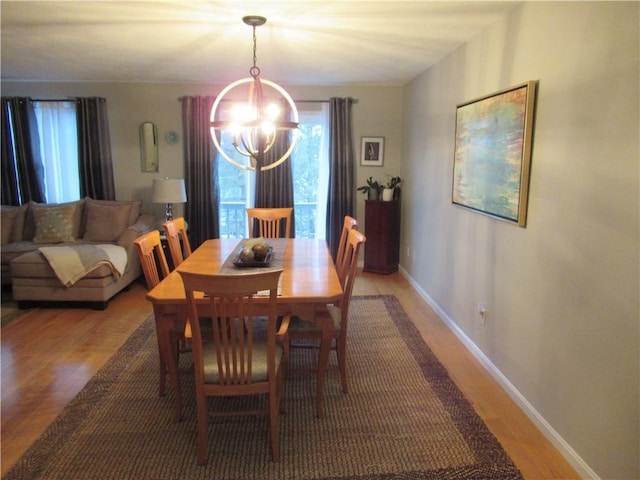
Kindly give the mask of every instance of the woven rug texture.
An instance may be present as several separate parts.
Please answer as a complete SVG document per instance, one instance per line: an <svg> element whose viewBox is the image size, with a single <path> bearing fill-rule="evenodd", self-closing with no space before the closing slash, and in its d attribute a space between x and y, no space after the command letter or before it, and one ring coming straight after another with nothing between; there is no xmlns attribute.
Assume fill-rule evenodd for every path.
<svg viewBox="0 0 640 480"><path fill-rule="evenodd" d="M394 296L353 296L349 328L349 361L350 393L341 393L338 371L330 370L325 387L325 419L315 418L315 375L289 375L284 388L287 413L279 417L281 462L271 462L267 438L266 417L231 417L210 420L207 466L196 466L196 418L192 376L181 376L184 406L184 420L172 423L173 396L170 389L165 397L158 397L158 355L153 318L147 320L66 408L4 478L8 479L86 480L129 479L345 479L522 479L519 471L455 385L426 344ZM211 408L233 408L265 399L216 399ZM291 356L291 367L314 360L312 350L294 349ZM334 368L336 363L334 352L329 360Z"/></svg>

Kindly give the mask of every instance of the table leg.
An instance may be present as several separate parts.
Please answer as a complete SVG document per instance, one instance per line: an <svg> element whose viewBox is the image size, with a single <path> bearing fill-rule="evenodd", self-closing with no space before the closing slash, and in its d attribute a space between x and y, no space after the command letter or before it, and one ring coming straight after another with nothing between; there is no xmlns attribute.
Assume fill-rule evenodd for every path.
<svg viewBox="0 0 640 480"><path fill-rule="evenodd" d="M177 361L177 353L175 346L171 340L171 333L175 325L176 317L172 314L165 314L160 307L154 305L154 314L156 325L156 330L159 352L165 367L169 376L174 392L175 397L174 414L174 421L177 422L181 420L182 414L182 402Z"/></svg>
<svg viewBox="0 0 640 480"><path fill-rule="evenodd" d="M158 322L156 322L156 333L158 345L159 371L159 396L164 397L166 393L166 387L167 367L165 363L164 355L161 346L160 334L158 328Z"/></svg>
<svg viewBox="0 0 640 480"><path fill-rule="evenodd" d="M333 323L330 315L323 315L322 314L315 316L319 321L322 332L318 362L316 394L316 413L318 418L323 418L324 416L323 394L324 384L326 377L333 332Z"/></svg>

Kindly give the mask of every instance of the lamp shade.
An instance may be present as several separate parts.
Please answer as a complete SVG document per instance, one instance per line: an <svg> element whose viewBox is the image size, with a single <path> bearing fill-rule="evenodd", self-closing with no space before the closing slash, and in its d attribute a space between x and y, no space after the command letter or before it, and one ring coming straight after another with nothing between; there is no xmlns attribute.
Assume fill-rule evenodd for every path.
<svg viewBox="0 0 640 480"><path fill-rule="evenodd" d="M183 203L187 201L184 179L171 179L167 178L165 179L154 179L152 189L152 203Z"/></svg>

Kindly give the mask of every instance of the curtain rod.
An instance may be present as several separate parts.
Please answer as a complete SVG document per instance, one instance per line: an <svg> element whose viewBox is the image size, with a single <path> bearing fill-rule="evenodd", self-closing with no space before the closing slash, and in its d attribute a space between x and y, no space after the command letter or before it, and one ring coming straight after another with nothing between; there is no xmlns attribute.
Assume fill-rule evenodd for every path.
<svg viewBox="0 0 640 480"><path fill-rule="evenodd" d="M328 103L331 101L329 100L321 100L301 99L293 99L294 103ZM354 104L355 103L359 103L359 100L356 98L352 98ZM183 101L181 100L185 97L178 97L177 101ZM233 101L224 99L222 101L224 102L229 101Z"/></svg>
<svg viewBox="0 0 640 480"><path fill-rule="evenodd" d="M74 101L76 97L69 97L62 99L32 99L33 101L44 102L49 102L70 101ZM329 103L331 100L322 100L300 99L294 99L294 103ZM360 101L356 98L352 98L353 102L357 104ZM178 97L178 101L182 101L182 97ZM232 101L230 100L222 100L225 101Z"/></svg>
<svg viewBox="0 0 640 480"><path fill-rule="evenodd" d="M294 99L294 102L301 103L328 103L331 101L329 100L312 100L300 99L298 100ZM358 103L360 101L356 98L352 98L352 99L354 103Z"/></svg>

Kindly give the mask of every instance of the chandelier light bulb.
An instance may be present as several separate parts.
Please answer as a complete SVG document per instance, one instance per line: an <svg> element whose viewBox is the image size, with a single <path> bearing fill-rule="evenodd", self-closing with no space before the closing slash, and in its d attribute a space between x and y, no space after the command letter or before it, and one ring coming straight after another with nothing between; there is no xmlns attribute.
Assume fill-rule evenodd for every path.
<svg viewBox="0 0 640 480"><path fill-rule="evenodd" d="M273 123L269 121L264 121L262 124L261 131L266 135L270 136L274 134L276 130L276 129Z"/></svg>
<svg viewBox="0 0 640 480"><path fill-rule="evenodd" d="M242 126L239 121L234 121L229 123L229 130L235 139L241 132L243 127Z"/></svg>
<svg viewBox="0 0 640 480"><path fill-rule="evenodd" d="M270 103L267 107L267 109L266 113L269 120L274 121L278 118L280 114L280 110L278 106L274 103Z"/></svg>
<svg viewBox="0 0 640 480"><path fill-rule="evenodd" d="M257 115L255 110L250 105L244 104L235 104L232 110L232 117L236 122L241 123L248 123L256 119Z"/></svg>

